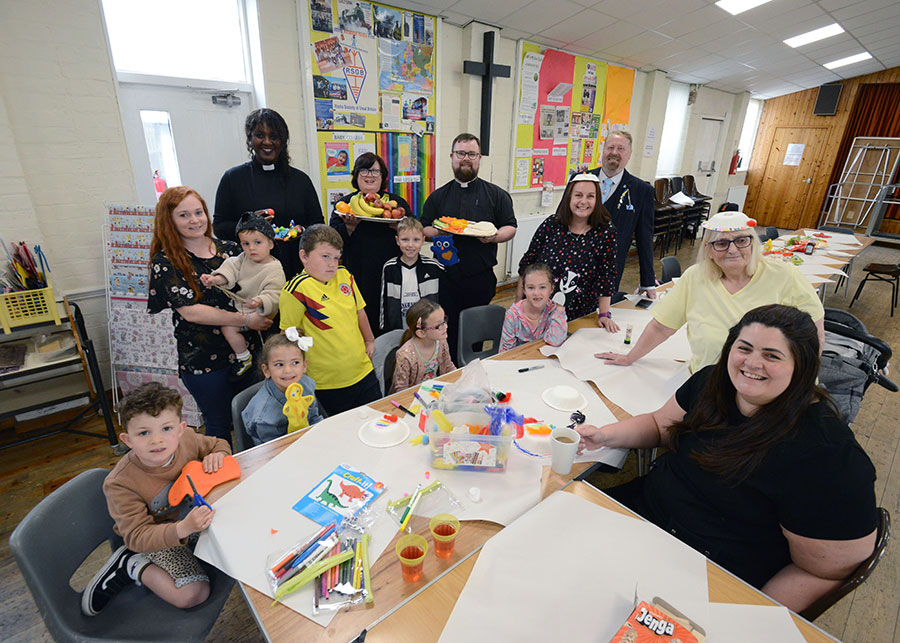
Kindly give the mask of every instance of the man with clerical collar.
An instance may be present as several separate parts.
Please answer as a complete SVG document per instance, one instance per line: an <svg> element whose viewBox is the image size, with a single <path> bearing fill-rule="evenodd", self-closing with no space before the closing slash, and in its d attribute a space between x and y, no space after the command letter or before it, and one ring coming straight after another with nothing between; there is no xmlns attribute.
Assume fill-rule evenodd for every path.
<svg viewBox="0 0 900 643"><path fill-rule="evenodd" d="M516 232L517 225L510 194L496 185L478 178L481 157L479 139L471 133L461 133L453 140L450 157L455 179L437 189L429 196L424 205L421 218L428 239L449 233L433 227L433 222L441 217L450 217L475 222L483 221L492 223L498 231L490 236L480 237L453 234L452 241L456 251L452 263L445 262L437 252L435 258L445 264L446 270L445 278L440 287L440 300L448 319L448 340L452 357L456 361L459 313L464 309L490 303L496 292L496 277L493 269L497 262L497 244L512 239Z"/></svg>
<svg viewBox="0 0 900 643"><path fill-rule="evenodd" d="M605 207L609 211L616 230L617 250L617 273L616 290L621 279L632 239L636 241L640 269L640 292L651 298L655 297L656 278L654 272L653 234L654 226L654 192L650 184L627 172L625 168L632 155L632 134L623 130L616 130L607 136L603 147L600 167L588 170L586 165L578 166L577 171L595 173L601 180L601 198Z"/></svg>

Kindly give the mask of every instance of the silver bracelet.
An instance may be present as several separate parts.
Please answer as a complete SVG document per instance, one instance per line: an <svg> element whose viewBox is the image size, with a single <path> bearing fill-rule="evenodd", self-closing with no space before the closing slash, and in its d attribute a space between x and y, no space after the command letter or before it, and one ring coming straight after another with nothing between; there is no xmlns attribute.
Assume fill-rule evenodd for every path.
<svg viewBox="0 0 900 643"><path fill-rule="evenodd" d="M241 327L240 328L241 331L246 331L250 329L249 327L250 319L250 314L247 314L246 320L245 324Z"/></svg>

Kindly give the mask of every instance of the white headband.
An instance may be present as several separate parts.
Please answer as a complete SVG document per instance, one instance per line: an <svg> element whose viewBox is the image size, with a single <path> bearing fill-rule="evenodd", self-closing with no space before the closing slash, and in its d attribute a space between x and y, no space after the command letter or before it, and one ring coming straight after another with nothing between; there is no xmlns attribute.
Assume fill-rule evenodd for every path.
<svg viewBox="0 0 900 643"><path fill-rule="evenodd" d="M296 343L299 348L304 352L309 350L313 344L313 338L308 336L301 336L296 327L292 326L285 330L285 335L289 341Z"/></svg>

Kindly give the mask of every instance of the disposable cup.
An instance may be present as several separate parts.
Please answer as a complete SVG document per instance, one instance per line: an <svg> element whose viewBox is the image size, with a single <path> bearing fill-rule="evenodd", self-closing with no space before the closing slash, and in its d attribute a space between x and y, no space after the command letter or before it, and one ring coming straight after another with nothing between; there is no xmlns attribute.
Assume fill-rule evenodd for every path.
<svg viewBox="0 0 900 643"><path fill-rule="evenodd" d="M570 473L576 455L580 440L580 436L575 430L565 427L557 427L551 433L551 467L552 471L560 475L566 475Z"/></svg>
<svg viewBox="0 0 900 643"><path fill-rule="evenodd" d="M434 516L430 522L430 530L434 541L435 555L442 558L449 558L453 553L455 545L455 541L460 529L460 521L453 515L444 513Z"/></svg>
<svg viewBox="0 0 900 643"><path fill-rule="evenodd" d="M423 563L428 547L427 540L423 537L417 534L408 534L401 537L397 543L395 549L401 563L402 576L405 581L410 582L417 582L422 577L423 571Z"/></svg>

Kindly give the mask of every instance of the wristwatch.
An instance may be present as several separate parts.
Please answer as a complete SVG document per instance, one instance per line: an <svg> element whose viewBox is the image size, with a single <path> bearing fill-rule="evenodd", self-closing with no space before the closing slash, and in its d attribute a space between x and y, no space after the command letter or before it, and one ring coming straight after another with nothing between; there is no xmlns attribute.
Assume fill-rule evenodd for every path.
<svg viewBox="0 0 900 643"><path fill-rule="evenodd" d="M611 319L613 315L609 311L604 313L598 312L598 318L607 318Z"/></svg>

